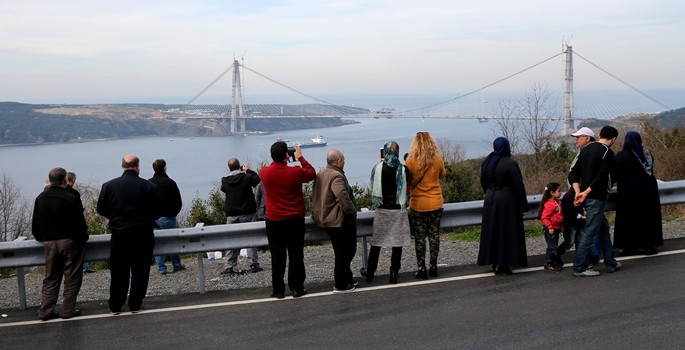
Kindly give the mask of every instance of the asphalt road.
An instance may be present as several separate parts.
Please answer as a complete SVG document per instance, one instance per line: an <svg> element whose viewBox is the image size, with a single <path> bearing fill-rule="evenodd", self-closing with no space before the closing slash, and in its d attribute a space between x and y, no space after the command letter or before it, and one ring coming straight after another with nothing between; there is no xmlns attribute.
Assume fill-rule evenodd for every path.
<svg viewBox="0 0 685 350"><path fill-rule="evenodd" d="M624 269L610 275L600 266L601 277L574 278L570 266L558 274L541 270L542 257L530 257L531 268L517 271L513 276L494 276L487 267L465 266L442 269L440 278L417 282L409 272L401 275L401 284L387 285L387 276L378 276L371 285L361 281L357 291L345 294L332 294L330 284L308 285L309 295L298 299L287 296L282 300L268 298L270 288L151 298L145 299L146 310L139 314L108 315L106 301L80 304L85 316L68 320L36 321L36 309L13 311L11 316L0 320L0 346L4 349L108 349L112 348L183 349L253 348L257 349L322 348L408 349L443 348L476 349L680 349L685 348L685 274L681 271L685 258L685 239L668 240L659 255L620 258Z"/></svg>

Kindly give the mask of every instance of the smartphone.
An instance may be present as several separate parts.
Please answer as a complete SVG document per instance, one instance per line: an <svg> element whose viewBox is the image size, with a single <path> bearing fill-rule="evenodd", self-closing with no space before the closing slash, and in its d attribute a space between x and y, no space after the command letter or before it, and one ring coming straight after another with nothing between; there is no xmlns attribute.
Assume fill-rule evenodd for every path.
<svg viewBox="0 0 685 350"><path fill-rule="evenodd" d="M380 148L379 153L380 153L380 157L383 158L384 158L384 148Z"/></svg>

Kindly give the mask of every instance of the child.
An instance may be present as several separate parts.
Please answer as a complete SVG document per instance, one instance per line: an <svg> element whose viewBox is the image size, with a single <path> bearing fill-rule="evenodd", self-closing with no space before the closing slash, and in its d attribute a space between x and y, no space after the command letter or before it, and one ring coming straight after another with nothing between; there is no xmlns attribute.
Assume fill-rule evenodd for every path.
<svg viewBox="0 0 685 350"><path fill-rule="evenodd" d="M563 230L564 242L559 245L553 257L553 261L559 266L563 266L564 264L561 256L568 250L572 248L577 239L576 235L585 226L585 211L582 205L578 206L574 206L575 192L573 188L569 187L568 191L563 196L561 200L563 220Z"/></svg>
<svg viewBox="0 0 685 350"><path fill-rule="evenodd" d="M554 182L549 182L546 187L541 202L542 211L540 211L539 218L543 224L543 233L547 244L546 257L544 268L547 271L558 272L563 268L553 261L553 257L556 252L560 234L562 234L563 220L563 216L561 208L561 203L559 199L561 196L561 184Z"/></svg>

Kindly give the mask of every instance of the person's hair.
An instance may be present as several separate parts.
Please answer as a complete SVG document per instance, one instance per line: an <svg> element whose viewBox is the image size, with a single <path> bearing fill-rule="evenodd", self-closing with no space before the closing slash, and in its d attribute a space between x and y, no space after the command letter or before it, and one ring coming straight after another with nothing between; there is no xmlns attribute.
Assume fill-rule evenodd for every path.
<svg viewBox="0 0 685 350"><path fill-rule="evenodd" d="M538 219L540 219L543 211L544 205L551 197L552 199L552 193L553 193L559 189L561 185L555 182L551 182L546 185L546 186L544 190L542 198L540 204L540 208L538 214Z"/></svg>
<svg viewBox="0 0 685 350"><path fill-rule="evenodd" d="M239 160L235 158L232 158L228 160L227 164L230 171L234 171L240 169L240 164Z"/></svg>
<svg viewBox="0 0 685 350"><path fill-rule="evenodd" d="M270 151L272 160L277 162L281 162L286 158L288 150L288 147L286 143L282 141L278 141L273 144L272 145Z"/></svg>
<svg viewBox="0 0 685 350"><path fill-rule="evenodd" d="M428 169L434 157L441 156L441 152L431 135L427 132L418 132L410 146L409 153L409 157L417 159L419 164L419 172L424 173Z"/></svg>
<svg viewBox="0 0 685 350"><path fill-rule="evenodd" d="M605 139L609 140L617 137L619 133L617 129L611 126L607 125L603 127L602 128L599 136L601 139Z"/></svg>
<svg viewBox="0 0 685 350"><path fill-rule="evenodd" d="M76 179L76 174L73 172L67 172L66 177L68 183L73 184L75 183Z"/></svg>
<svg viewBox="0 0 685 350"><path fill-rule="evenodd" d="M51 186L61 186L64 182L66 178L67 174L67 172L64 168L58 167L57 168L53 168L49 173L48 178Z"/></svg>
<svg viewBox="0 0 685 350"><path fill-rule="evenodd" d="M152 167L155 173L162 172L164 172L165 166L166 168L166 163L164 159L157 159L152 163Z"/></svg>
<svg viewBox="0 0 685 350"><path fill-rule="evenodd" d="M131 160L127 162L126 159L126 155L123 159L122 157L122 168L127 169L131 168L135 168L139 166L139 158L136 156L134 156Z"/></svg>
<svg viewBox="0 0 685 350"><path fill-rule="evenodd" d="M342 152L340 152L340 151L335 149L328 152L326 160L327 160L327 164L333 164L338 160L342 158L343 156Z"/></svg>

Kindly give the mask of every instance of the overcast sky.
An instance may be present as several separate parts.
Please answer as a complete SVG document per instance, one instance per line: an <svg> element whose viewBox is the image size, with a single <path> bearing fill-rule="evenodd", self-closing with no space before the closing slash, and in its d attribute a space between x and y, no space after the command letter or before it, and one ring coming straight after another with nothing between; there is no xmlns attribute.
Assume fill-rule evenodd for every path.
<svg viewBox="0 0 685 350"><path fill-rule="evenodd" d="M639 89L685 89L685 4L682 0L500 1L443 1L367 0L283 1L216 0L173 1L129 0L106 1L0 0L0 101L40 103L118 101L158 103L185 102L206 87L232 64L234 58L244 57L245 65L273 79L311 95L330 94L454 93L473 90L560 53L563 38L573 46L574 51ZM601 75L596 72L582 76L576 71L576 85L602 87L591 78ZM561 81L563 66L561 55L548 73Z"/></svg>

